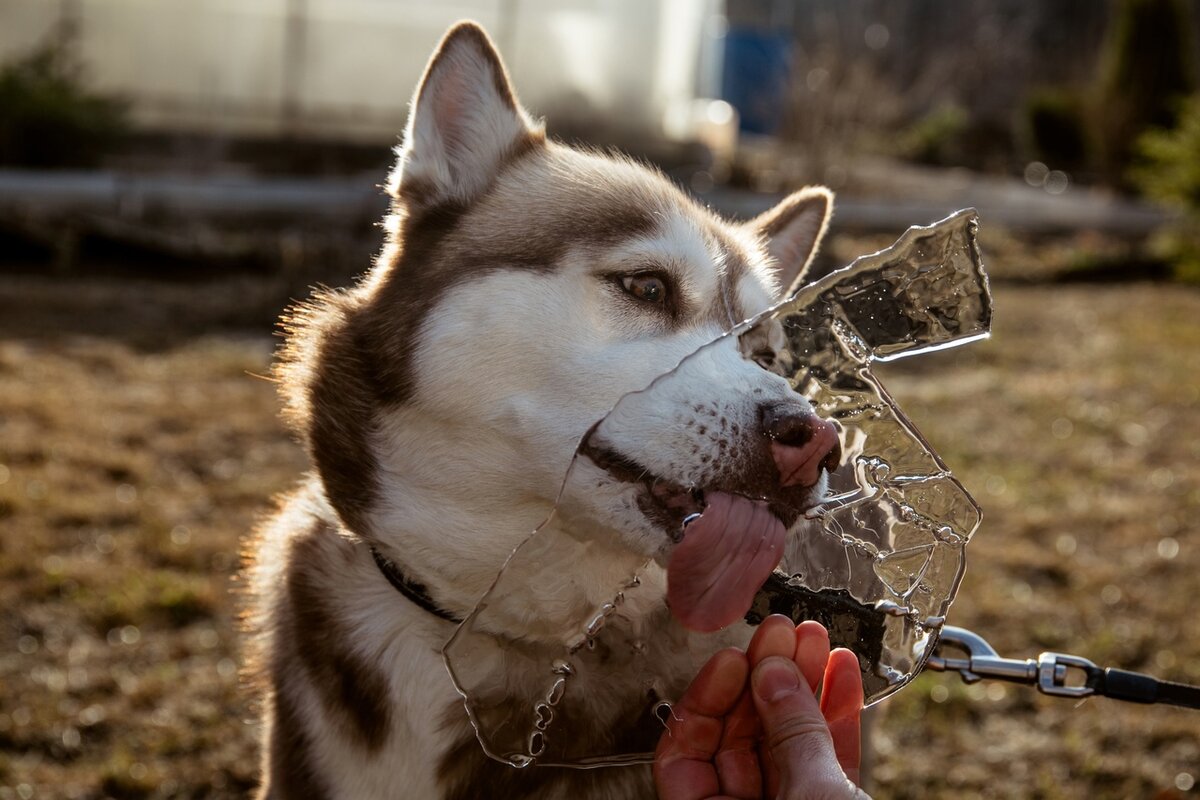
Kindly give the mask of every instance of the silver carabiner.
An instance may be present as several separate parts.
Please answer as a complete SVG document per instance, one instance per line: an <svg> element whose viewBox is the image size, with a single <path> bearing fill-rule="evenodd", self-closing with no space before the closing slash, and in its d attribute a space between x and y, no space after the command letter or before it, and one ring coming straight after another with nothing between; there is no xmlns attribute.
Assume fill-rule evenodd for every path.
<svg viewBox="0 0 1200 800"><path fill-rule="evenodd" d="M1070 686L1066 683L1070 668L1082 669L1087 675L1098 668L1093 662L1081 657L1059 653L1043 652L1037 660L1004 658L982 637L971 631L953 626L944 626L941 632L937 651L926 661L926 667L938 672L957 671L965 683L971 684L984 679L994 679L1036 686L1045 695L1080 698L1095 694L1094 688L1087 685ZM941 646L952 646L966 653L966 658L947 657L939 654Z"/></svg>
<svg viewBox="0 0 1200 800"><path fill-rule="evenodd" d="M1031 685L1038 684L1038 664L1031 660L1010 659L1001 657L989 643L980 636L969 630L953 626L944 626L940 632L939 648L944 645L953 646L967 653L967 658L948 658L935 654L928 659L925 667L937 671L954 671L959 673L965 683L971 684L984 679L996 679Z"/></svg>

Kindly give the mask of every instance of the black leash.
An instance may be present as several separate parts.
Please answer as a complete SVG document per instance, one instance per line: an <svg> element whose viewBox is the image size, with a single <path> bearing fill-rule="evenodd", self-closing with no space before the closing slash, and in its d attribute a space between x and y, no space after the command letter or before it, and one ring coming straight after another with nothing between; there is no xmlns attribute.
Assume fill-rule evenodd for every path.
<svg viewBox="0 0 1200 800"><path fill-rule="evenodd" d="M1110 668L1102 668L1082 657L1060 653L1044 652L1036 659L1003 659L982 637L968 630L946 625L941 632L937 650L927 661L926 668L936 671L956 671L966 683L993 679L1036 686L1042 693L1054 696L1079 698L1098 696L1145 704L1166 704L1200 710L1200 687L1160 680L1145 674ZM947 657L940 654L945 646L954 647L966 653L966 658ZM1082 672L1072 682L1072 670Z"/></svg>
<svg viewBox="0 0 1200 800"><path fill-rule="evenodd" d="M392 586L406 598L426 611L442 619L455 624L462 623L462 619L437 605L429 595L425 586L407 577L395 563L380 553L378 549L372 545L370 551L379 570Z"/></svg>
<svg viewBox="0 0 1200 800"><path fill-rule="evenodd" d="M1095 667L1088 670L1088 685L1094 689L1096 694L1126 701L1148 704L1162 703L1187 708L1200 709L1200 686L1194 686L1161 680L1144 674L1110 668Z"/></svg>

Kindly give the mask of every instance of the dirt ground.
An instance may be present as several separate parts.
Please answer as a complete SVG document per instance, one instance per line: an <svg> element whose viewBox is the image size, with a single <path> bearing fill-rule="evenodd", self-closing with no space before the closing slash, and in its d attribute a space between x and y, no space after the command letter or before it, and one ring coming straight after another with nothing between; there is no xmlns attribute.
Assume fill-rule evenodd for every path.
<svg viewBox="0 0 1200 800"><path fill-rule="evenodd" d="M252 705L239 686L235 599L239 539L306 468L302 454L278 421L274 387L265 379L274 346L269 320L296 289L280 278L223 277L196 283L2 274L0 278L0 798L241 797L254 785L257 758ZM1200 290L1162 283L1029 284L996 282L996 327L992 340L880 370L894 395L985 508L985 521L970 549L968 573L949 621L984 634L1005 655L1027 657L1049 648L1183 682L1200 683L1200 529ZM955 676L927 674L883 704L871 789L880 798L1068 798L1183 797L1200 781L1200 712L1092 699L1081 703L1039 696L1033 689L996 683L966 687Z"/></svg>

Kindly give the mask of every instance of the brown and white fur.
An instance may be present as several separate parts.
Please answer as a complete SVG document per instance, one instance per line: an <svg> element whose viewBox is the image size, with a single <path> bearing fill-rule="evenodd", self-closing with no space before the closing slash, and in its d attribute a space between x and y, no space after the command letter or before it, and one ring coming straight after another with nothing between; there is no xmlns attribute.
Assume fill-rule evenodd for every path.
<svg viewBox="0 0 1200 800"><path fill-rule="evenodd" d="M648 769L514 769L484 757L439 652L455 628L400 596L377 570L368 549L373 544L422 584L439 606L461 616L470 611L512 549L547 515L579 439L624 394L637 390L736 323L771 305L802 272L824 233L832 196L821 187L802 190L756 220L734 225L701 208L658 173L624 157L581 151L550 140L519 104L498 56L482 29L464 22L445 35L417 90L389 189L392 200L385 247L370 271L352 288L322 293L284 319L288 334L279 369L288 418L308 449L314 470L249 545L251 669L263 686L263 774L260 798L610 798L651 795ZM673 448L711 451L712 469L734 472L764 457L759 421L764 401L790 396L785 382L733 351L715 351L686 394L646 423L673 433L651 450L637 438L608 444L659 474L669 474ZM631 487L597 468L596 493L564 502L663 563L671 539L645 519L628 520ZM661 304L631 295L628 277L659 275L670 296ZM720 370L752 370L745 391L728 390ZM648 626L665 613L660 605L627 624ZM680 662L678 674L686 683L696 665ZM701 415L707 426L682 424Z"/></svg>

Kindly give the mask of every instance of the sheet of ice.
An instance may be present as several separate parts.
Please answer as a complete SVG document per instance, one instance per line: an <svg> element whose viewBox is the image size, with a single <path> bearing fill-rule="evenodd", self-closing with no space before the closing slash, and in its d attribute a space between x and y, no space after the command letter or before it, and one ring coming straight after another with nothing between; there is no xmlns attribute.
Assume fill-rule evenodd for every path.
<svg viewBox="0 0 1200 800"><path fill-rule="evenodd" d="M991 297L976 240L977 217L966 209L932 226L912 228L893 246L829 275L692 354L645 389L626 396L583 438L551 516L511 556L493 585L445 647L445 660L487 754L513 765L604 766L648 761L662 726L653 714L680 694L701 663L723 646L744 644L766 614L818 619L829 628L834 645L849 647L859 656L868 704L897 691L918 673L932 650L964 571L964 548L980 522L980 509L871 373L870 364L973 341L989 334ZM783 557L741 621L709 634L684 629L666 608L667 562L684 530L679 523L716 492L763 502L787 528ZM794 403L796 393L836 426L843 457L815 506L810 489L780 486L781 477L734 411L776 398Z"/></svg>

